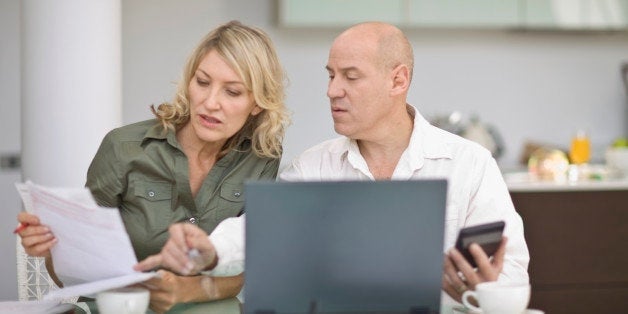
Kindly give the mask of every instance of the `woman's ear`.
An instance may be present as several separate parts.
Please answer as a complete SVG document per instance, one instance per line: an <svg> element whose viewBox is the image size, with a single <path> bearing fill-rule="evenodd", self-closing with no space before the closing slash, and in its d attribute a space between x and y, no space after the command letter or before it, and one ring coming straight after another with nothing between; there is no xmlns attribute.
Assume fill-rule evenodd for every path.
<svg viewBox="0 0 628 314"><path fill-rule="evenodd" d="M251 115L254 116L258 115L259 113L263 111L263 108L262 108L256 104L255 103L254 107L251 112Z"/></svg>

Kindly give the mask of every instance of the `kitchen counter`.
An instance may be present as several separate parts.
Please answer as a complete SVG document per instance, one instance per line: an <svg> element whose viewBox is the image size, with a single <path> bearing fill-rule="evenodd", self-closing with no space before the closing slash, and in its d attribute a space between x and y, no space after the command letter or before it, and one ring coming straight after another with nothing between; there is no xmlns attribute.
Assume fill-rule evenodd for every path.
<svg viewBox="0 0 628 314"><path fill-rule="evenodd" d="M600 191L623 190L628 190L628 178L624 177L620 177L605 179L594 179L575 181L544 181L536 179L527 172L507 172L502 175L510 192L531 192L584 191Z"/></svg>
<svg viewBox="0 0 628 314"><path fill-rule="evenodd" d="M625 241L628 237L628 178L618 176L613 179L587 180L572 182L557 182L536 180L526 172L506 172L504 175L514 206L524 222L524 232L530 255L529 273L532 286L530 307L542 309L548 314L623 313L628 307L628 273L626 269L628 258Z"/></svg>

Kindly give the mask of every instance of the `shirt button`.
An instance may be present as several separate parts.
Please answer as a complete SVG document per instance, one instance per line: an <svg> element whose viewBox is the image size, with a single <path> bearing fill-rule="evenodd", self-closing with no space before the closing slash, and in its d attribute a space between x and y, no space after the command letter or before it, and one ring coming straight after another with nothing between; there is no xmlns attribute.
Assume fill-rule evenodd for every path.
<svg viewBox="0 0 628 314"><path fill-rule="evenodd" d="M237 198L241 196L241 193L239 192L234 192L234 196Z"/></svg>
<svg viewBox="0 0 628 314"><path fill-rule="evenodd" d="M193 224L196 224L197 223L197 219L196 217L192 217L188 219L189 222Z"/></svg>
<svg viewBox="0 0 628 314"><path fill-rule="evenodd" d="M148 194L149 197L154 197L155 196L155 192L153 191L149 191Z"/></svg>

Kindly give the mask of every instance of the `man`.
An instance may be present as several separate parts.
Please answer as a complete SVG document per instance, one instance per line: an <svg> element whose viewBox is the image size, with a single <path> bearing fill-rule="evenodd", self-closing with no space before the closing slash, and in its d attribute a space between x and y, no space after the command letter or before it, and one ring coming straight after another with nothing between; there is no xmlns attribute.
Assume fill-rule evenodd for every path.
<svg viewBox="0 0 628 314"><path fill-rule="evenodd" d="M492 258L487 257L477 244L472 245L471 252L479 268L473 269L457 250L450 248L445 257L442 289L459 303L463 292L481 282L494 280L528 282L527 268L529 257L523 234L522 222L515 210L498 167L488 151L481 146L431 126L406 99L413 73L413 54L411 45L400 30L390 24L371 22L351 27L336 38L331 48L326 68L329 74L328 96L330 101L335 131L343 136L312 147L297 158L280 175L280 180L297 181L353 180L404 180L426 178L447 178L449 182L447 202L445 248L453 247L458 232L462 227L500 220L506 221L505 237L499 249ZM190 261L185 257L186 243L180 242L182 249L179 255L187 269L191 269ZM218 249L219 262L223 255ZM243 232L240 224L238 234Z"/></svg>

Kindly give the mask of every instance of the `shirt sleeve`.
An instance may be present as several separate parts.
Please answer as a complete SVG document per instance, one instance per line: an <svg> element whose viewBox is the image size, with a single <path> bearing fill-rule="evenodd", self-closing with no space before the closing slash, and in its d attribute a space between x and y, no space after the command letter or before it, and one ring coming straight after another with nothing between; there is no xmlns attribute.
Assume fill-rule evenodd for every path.
<svg viewBox="0 0 628 314"><path fill-rule="evenodd" d="M122 177L123 172L119 157L117 153L115 136L112 131L107 134L101 143L99 148L88 169L87 176L86 185L90 190L97 203L101 206L110 207L119 207L122 193L126 188L126 182Z"/></svg>
<svg viewBox="0 0 628 314"><path fill-rule="evenodd" d="M529 254L524 235L523 223L521 218L515 209L506 185L494 159L490 158L485 165L483 175L479 176L481 178L477 189L471 198L469 211L465 225L469 226L492 221L503 220L506 224L504 234L508 239L503 268L497 281L510 282L528 282L529 280L527 269L529 261Z"/></svg>
<svg viewBox="0 0 628 314"><path fill-rule="evenodd" d="M244 270L245 248L245 215L229 218L222 221L208 237L214 246L218 257L218 262L215 268L211 271L211 275L216 276L233 276L242 273Z"/></svg>

